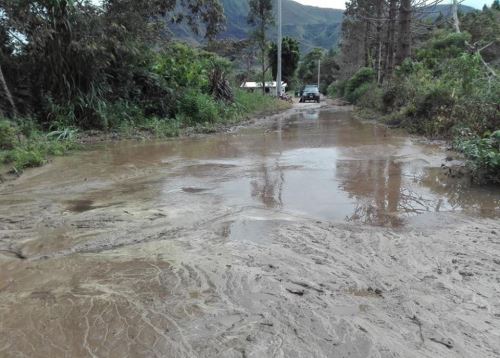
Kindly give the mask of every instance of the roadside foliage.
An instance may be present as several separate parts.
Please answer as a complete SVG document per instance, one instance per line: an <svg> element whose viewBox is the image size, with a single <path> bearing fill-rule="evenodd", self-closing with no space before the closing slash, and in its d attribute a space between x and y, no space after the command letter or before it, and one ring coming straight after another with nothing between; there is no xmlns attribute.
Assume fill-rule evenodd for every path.
<svg viewBox="0 0 500 358"><path fill-rule="evenodd" d="M216 126L242 118L256 111L273 110L278 103L259 94L238 93L233 64L213 53L174 41L168 31L169 23L183 23L210 40L224 27L224 16L222 7L218 0L156 1L150 0L128 1L111 1L31 0L27 1L5 0L0 3L0 131L0 161L18 171L25 167L41 165L49 154L61 154L74 147L79 131L96 130L131 135L138 131L146 135L163 136L177 135L187 126L199 131L212 131Z"/></svg>
<svg viewBox="0 0 500 358"><path fill-rule="evenodd" d="M335 80L328 84L328 95L335 97L340 97L365 109L373 111L389 125L402 126L413 132L423 134L429 137L450 139L454 147L465 154L477 181L484 182L500 182L500 171L498 133L500 126L500 3L496 0L490 7L485 6L481 11L456 12L458 21L455 25L450 16L424 17L418 15L430 12L429 8L419 8L417 3L412 4L411 30L408 34L402 7L394 7L399 2L352 1L348 4L343 29L343 37L340 54L337 58L340 67ZM368 13L377 14L375 18L366 17ZM410 40L411 52L405 47Z"/></svg>

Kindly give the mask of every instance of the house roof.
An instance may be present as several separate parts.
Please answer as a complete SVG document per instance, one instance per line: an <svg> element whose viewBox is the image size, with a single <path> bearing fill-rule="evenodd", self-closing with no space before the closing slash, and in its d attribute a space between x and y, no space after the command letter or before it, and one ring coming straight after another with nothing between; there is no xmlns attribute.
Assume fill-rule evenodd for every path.
<svg viewBox="0 0 500 358"><path fill-rule="evenodd" d="M243 82L240 86L240 88L262 88L262 82ZM265 86L269 88L276 88L277 86L277 82L275 81L271 81L273 82L265 82ZM285 82L282 82L282 87L286 89L287 85Z"/></svg>

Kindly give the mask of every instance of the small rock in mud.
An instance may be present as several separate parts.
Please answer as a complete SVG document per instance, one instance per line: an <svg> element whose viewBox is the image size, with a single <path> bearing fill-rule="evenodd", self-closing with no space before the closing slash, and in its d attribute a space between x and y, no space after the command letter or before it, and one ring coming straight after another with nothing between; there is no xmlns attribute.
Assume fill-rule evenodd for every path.
<svg viewBox="0 0 500 358"><path fill-rule="evenodd" d="M205 188L203 188L187 187L183 187L182 190L183 191L187 193L199 193L209 190Z"/></svg>
<svg viewBox="0 0 500 358"><path fill-rule="evenodd" d="M275 325L271 322L261 322L260 324L264 326L267 326L272 327Z"/></svg>
<svg viewBox="0 0 500 358"><path fill-rule="evenodd" d="M359 326L357 327L363 332L368 333L367 329L363 328L365 327Z"/></svg>
<svg viewBox="0 0 500 358"><path fill-rule="evenodd" d="M286 288L287 291L291 293L299 296L303 296L305 292L306 291L302 289L298 289Z"/></svg>

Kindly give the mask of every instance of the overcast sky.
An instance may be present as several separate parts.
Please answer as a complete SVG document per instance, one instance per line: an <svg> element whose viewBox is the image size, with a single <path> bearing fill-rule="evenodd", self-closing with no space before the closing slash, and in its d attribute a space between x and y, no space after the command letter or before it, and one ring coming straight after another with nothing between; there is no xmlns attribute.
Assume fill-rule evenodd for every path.
<svg viewBox="0 0 500 358"><path fill-rule="evenodd" d="M303 4L321 7L327 7L339 9L345 9L345 0L294 0ZM465 0L463 4L478 8L482 8L485 3L489 5L494 1L492 0ZM450 3L451 5L451 1L444 0L442 4Z"/></svg>

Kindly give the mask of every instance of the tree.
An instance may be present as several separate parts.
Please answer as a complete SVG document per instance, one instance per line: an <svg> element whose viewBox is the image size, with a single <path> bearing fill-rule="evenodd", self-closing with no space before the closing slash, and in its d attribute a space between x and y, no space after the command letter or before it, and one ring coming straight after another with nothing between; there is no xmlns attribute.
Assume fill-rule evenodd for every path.
<svg viewBox="0 0 500 358"><path fill-rule="evenodd" d="M288 37L284 37L282 41L282 77L283 81L290 85L292 79L298 67L299 62L300 58L299 42L292 38ZM269 62L271 65L273 78L276 78L277 74L277 44L273 43L270 48L268 55L269 55Z"/></svg>
<svg viewBox="0 0 500 358"><path fill-rule="evenodd" d="M265 94L265 87L266 73L268 68L266 65L266 56L268 49L268 43L266 35L267 30L274 22L274 16L272 10L272 0L249 0L249 11L247 20L249 24L255 27L254 31L252 32L251 36L259 48L260 56L262 89Z"/></svg>
<svg viewBox="0 0 500 358"><path fill-rule="evenodd" d="M396 55L396 64L398 65L402 64L404 60L410 56L411 52L411 38L412 8L412 4L411 0L401 0L399 10L399 34L398 45Z"/></svg>
<svg viewBox="0 0 500 358"><path fill-rule="evenodd" d="M97 112L101 100L130 99L144 94L158 84L156 78L145 76L143 69L147 61L146 55L166 41L166 19L172 22L186 22L194 29L205 29L205 37L213 37L223 26L224 15L220 0L103 0L100 7L96 1L84 0L1 0L0 5L0 31L7 32L8 42L17 50L8 56L10 61L2 62L2 68L6 81L0 87L10 88L14 102L19 101L22 93L23 105L16 106L25 112L35 112L43 123L52 121L51 108L65 106L71 107L71 112L81 125L90 125ZM152 92L160 96L167 95L154 88Z"/></svg>
<svg viewBox="0 0 500 358"><path fill-rule="evenodd" d="M339 57L339 53L337 49L332 49L322 58L321 63L320 92L326 93L329 85L337 80L339 75L340 67L338 63Z"/></svg>
<svg viewBox="0 0 500 358"><path fill-rule="evenodd" d="M390 76L393 72L394 66L396 27L396 21L398 0L389 0L388 24L387 27L385 47L385 57L384 72L382 75L381 81L383 81L386 76Z"/></svg>
<svg viewBox="0 0 500 358"><path fill-rule="evenodd" d="M317 83L318 67L319 61L323 58L324 54L324 50L319 48L314 48L308 53L303 58L299 67L298 74L299 79L304 83Z"/></svg>
<svg viewBox="0 0 500 358"><path fill-rule="evenodd" d="M0 67L0 85L3 91L4 95L8 102L10 106L10 109L15 117L17 115L17 111L16 106L14 102L13 97L7 85L1 66ZM0 105L0 115L3 115L2 111Z"/></svg>

